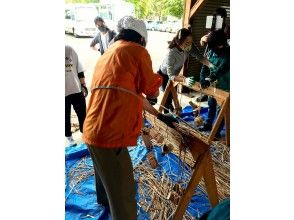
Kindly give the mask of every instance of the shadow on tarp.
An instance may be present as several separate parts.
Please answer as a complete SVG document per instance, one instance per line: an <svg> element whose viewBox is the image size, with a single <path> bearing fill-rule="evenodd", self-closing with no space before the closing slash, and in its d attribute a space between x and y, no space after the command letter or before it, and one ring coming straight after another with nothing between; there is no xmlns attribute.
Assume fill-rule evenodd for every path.
<svg viewBox="0 0 294 220"><path fill-rule="evenodd" d="M89 166L93 166L88 150L84 143L74 147L67 147L65 150L65 172L66 176L65 183L65 220L78 220L82 219L89 220L97 219L102 220L111 220L109 210L98 204L96 198L95 183L93 175L78 184L72 189L69 184L69 179L68 175L71 170L75 168L82 158L86 158L86 161ZM178 174L180 173L179 169L183 169L179 165L178 157L172 153L162 155L161 148L155 146L153 149L155 156L159 164L157 171L158 173L165 172L175 183L179 181ZM192 216L198 218L207 211L211 209L210 204L208 200L207 195L198 188L197 187L196 193L192 198L187 210ZM129 147L129 151L132 161L134 167L141 162L146 160L146 155L148 152L143 143L141 137L138 137L137 147ZM149 220L150 218L146 212L138 206L138 220ZM184 108L182 117L187 121L193 117L188 105L188 107ZM190 176L181 175L181 181L189 180ZM200 113L205 117L207 113L207 109ZM191 171L189 167L185 166L185 171ZM139 202L139 195L137 192L136 198Z"/></svg>

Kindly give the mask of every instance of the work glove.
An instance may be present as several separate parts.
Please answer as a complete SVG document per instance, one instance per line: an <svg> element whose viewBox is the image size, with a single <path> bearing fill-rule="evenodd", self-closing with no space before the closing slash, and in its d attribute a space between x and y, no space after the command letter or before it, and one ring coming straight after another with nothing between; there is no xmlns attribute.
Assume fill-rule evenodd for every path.
<svg viewBox="0 0 294 220"><path fill-rule="evenodd" d="M210 81L209 80L205 80L208 79L209 78L206 78L206 79L201 81L200 82L202 90L203 89L208 88L210 85Z"/></svg>
<svg viewBox="0 0 294 220"><path fill-rule="evenodd" d="M168 113L169 114L163 114L159 113L157 117L157 119L161 120L163 122L168 126L172 128L174 128L176 127L172 124L174 123L178 123L178 120L172 115Z"/></svg>
<svg viewBox="0 0 294 220"><path fill-rule="evenodd" d="M195 82L194 77L186 77L185 80L185 84L189 86L190 87L191 87L195 84L196 80Z"/></svg>
<svg viewBox="0 0 294 220"><path fill-rule="evenodd" d="M158 101L157 98L150 98L146 97L146 98L151 105L155 105L157 102Z"/></svg>
<svg viewBox="0 0 294 220"><path fill-rule="evenodd" d="M88 90L86 86L84 85L86 84L82 84L81 87L82 92L85 98L86 98L88 94Z"/></svg>

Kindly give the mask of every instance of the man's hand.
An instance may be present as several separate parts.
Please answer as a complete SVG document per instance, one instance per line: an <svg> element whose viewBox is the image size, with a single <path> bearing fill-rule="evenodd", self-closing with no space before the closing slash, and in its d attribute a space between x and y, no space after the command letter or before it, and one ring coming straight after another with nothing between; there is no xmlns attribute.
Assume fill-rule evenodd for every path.
<svg viewBox="0 0 294 220"><path fill-rule="evenodd" d="M205 89L209 87L210 85L210 81L208 80L202 80L204 81L200 81L201 87L203 89ZM206 79L207 79L207 78L206 77Z"/></svg>
<svg viewBox="0 0 294 220"><path fill-rule="evenodd" d="M88 94L88 90L86 86L86 84L82 84L81 87L82 92L85 98L86 98Z"/></svg>
<svg viewBox="0 0 294 220"><path fill-rule="evenodd" d="M168 126L172 128L176 128L175 127L173 124L174 123L178 123L178 121L173 115L169 114L163 114L159 113L157 116L157 119L161 120L163 122Z"/></svg>

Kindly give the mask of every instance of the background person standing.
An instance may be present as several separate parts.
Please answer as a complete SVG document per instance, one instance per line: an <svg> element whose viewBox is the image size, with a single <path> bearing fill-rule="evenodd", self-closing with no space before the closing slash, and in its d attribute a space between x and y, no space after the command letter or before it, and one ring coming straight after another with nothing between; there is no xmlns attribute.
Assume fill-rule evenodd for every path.
<svg viewBox="0 0 294 220"><path fill-rule="evenodd" d="M73 48L69 45L65 45L65 135L67 139L69 145L72 146L76 145L76 144L72 136L71 127L71 107L72 105L78 117L79 125L80 132L83 132L83 124L85 119L86 113L86 106L85 97L87 96L88 92L85 81L84 71L77 54Z"/></svg>
<svg viewBox="0 0 294 220"><path fill-rule="evenodd" d="M90 45L91 48L96 51L100 51L101 55L103 55L109 46L110 43L116 35L116 33L114 30L110 30L106 25L104 21L101 17L97 16L94 20L95 26L98 28L99 32L92 41ZM99 44L99 48L96 47L97 44Z"/></svg>

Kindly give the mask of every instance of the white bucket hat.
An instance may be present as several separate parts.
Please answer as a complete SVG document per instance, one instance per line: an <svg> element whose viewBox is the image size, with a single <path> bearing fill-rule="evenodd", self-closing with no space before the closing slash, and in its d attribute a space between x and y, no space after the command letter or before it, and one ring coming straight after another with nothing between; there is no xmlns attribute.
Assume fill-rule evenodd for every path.
<svg viewBox="0 0 294 220"><path fill-rule="evenodd" d="M122 28L124 29L128 29L133 30L140 34L145 40L146 44L148 40L148 36L146 26L144 22L144 21L137 19L131 16L126 16L122 18L118 21L118 23L117 28L119 32Z"/></svg>

